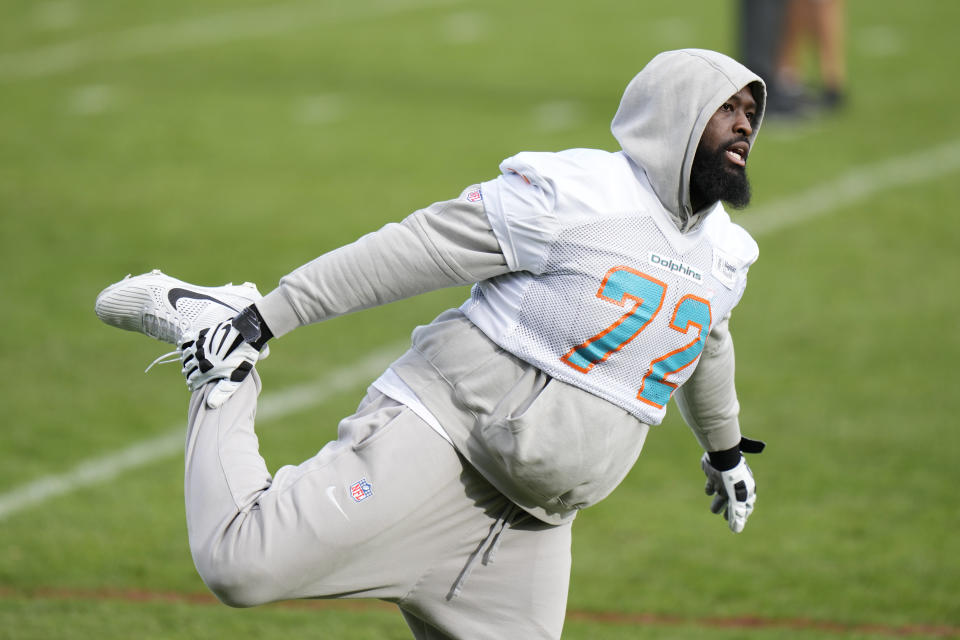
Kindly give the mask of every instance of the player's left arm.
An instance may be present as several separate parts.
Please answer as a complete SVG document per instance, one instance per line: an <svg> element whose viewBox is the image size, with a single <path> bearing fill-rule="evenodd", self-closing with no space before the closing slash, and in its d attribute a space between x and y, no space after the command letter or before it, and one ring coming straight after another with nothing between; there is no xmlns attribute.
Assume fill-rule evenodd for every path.
<svg viewBox="0 0 960 640"><path fill-rule="evenodd" d="M696 369L690 379L677 390L674 397L682 415L705 451L700 464L707 478L706 493L715 497L711 505L711 512L723 513L732 531L741 532L756 502L756 485L751 470L743 456L742 452L759 453L763 448L763 443L742 437L739 422L739 406L735 386L735 357L728 316L716 324L711 331Z"/></svg>
<svg viewBox="0 0 960 640"><path fill-rule="evenodd" d="M739 422L739 404L734 383L735 359L733 340L729 330L729 315L716 323L710 332L696 368L688 381L676 390L674 397L681 414L705 451L720 451L730 449L739 443L741 436Z"/></svg>

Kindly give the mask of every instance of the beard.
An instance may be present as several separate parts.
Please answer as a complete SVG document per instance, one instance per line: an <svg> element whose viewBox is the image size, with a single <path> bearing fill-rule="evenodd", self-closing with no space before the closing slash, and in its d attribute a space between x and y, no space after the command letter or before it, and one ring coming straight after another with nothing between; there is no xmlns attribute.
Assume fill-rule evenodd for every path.
<svg viewBox="0 0 960 640"><path fill-rule="evenodd" d="M751 191L745 168L731 164L726 157L725 149L738 140L731 140L711 150L699 147L695 155L691 168L691 201L702 202L708 205L720 200L724 201L736 209L742 209L750 203Z"/></svg>

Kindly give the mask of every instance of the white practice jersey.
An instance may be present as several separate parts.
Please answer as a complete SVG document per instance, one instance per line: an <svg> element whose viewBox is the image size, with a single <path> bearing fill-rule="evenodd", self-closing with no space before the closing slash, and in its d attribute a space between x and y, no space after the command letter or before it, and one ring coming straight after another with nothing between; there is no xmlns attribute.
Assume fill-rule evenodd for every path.
<svg viewBox="0 0 960 640"><path fill-rule="evenodd" d="M501 163L502 176L480 186L488 217L513 273L478 283L461 310L499 346L552 376L590 392L624 408L646 424L660 424L673 391L691 376L712 326L729 314L744 292L748 267L758 258L757 245L747 232L732 222L719 203L696 230L681 235L651 189L644 174L622 153L582 149L553 153L521 153Z"/></svg>

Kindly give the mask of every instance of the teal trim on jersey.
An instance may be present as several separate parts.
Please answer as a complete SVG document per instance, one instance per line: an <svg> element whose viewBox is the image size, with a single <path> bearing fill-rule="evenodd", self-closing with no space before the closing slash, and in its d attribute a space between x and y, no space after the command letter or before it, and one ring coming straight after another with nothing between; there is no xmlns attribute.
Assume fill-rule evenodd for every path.
<svg viewBox="0 0 960 640"><path fill-rule="evenodd" d="M563 362L580 371L586 373L596 364L603 361L630 341L643 330L660 309L667 287L665 283L627 267L615 267L608 272L596 296L621 307L627 306L627 300L634 300L634 305L630 312L602 332L572 350L562 358Z"/></svg>
<svg viewBox="0 0 960 640"><path fill-rule="evenodd" d="M692 364L702 352L711 325L711 310L709 301L689 295L683 297L676 306L674 317L670 324L671 328L687 335L692 325L698 328L698 337L691 343L652 362L650 370L643 380L637 396L638 399L658 407L664 407L677 387L674 383L666 382L666 377Z"/></svg>

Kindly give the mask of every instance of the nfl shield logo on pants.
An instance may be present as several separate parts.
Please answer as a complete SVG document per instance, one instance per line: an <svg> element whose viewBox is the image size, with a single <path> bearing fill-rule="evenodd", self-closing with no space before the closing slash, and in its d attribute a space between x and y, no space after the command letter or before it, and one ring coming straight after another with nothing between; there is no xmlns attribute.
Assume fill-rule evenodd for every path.
<svg viewBox="0 0 960 640"><path fill-rule="evenodd" d="M365 477L364 478L350 486L350 494L356 502L360 502L372 496L372 487Z"/></svg>

